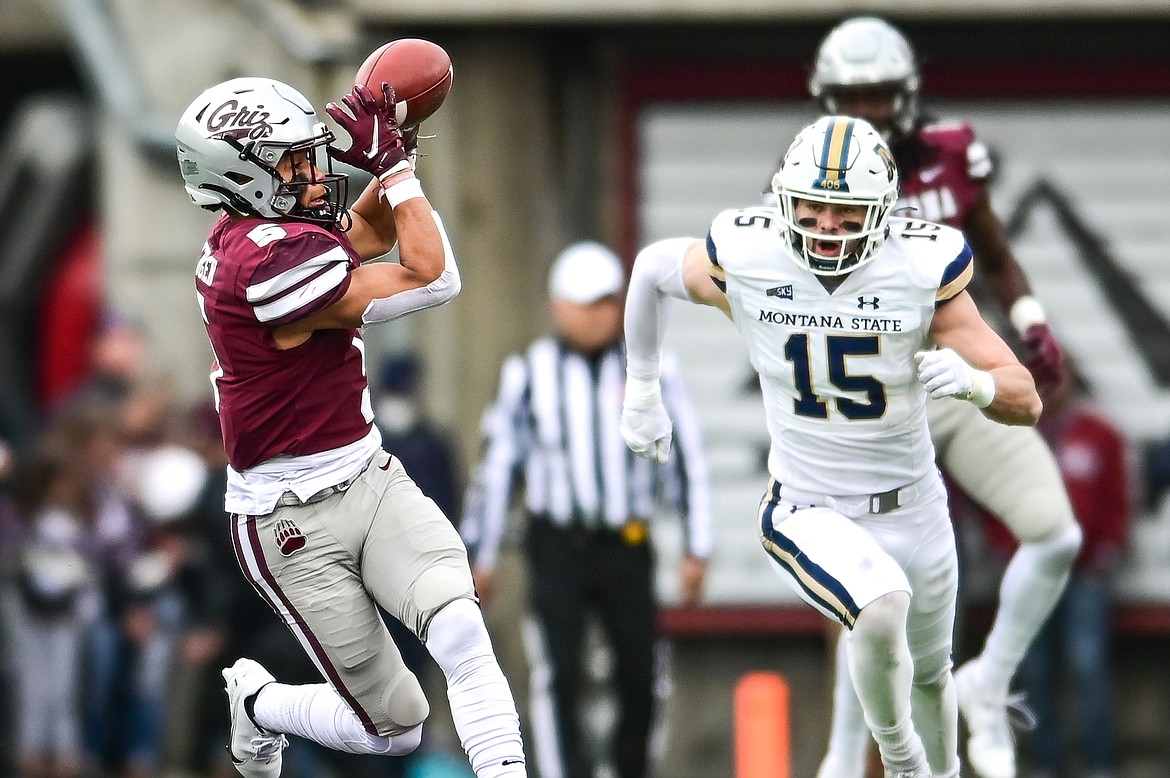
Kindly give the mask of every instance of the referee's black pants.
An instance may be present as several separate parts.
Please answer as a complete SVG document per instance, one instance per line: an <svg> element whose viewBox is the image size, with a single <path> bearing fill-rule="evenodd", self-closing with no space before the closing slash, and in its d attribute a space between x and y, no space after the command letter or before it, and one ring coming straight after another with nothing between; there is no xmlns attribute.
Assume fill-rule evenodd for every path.
<svg viewBox="0 0 1170 778"><path fill-rule="evenodd" d="M530 599L551 664L554 717L565 778L592 778L592 766L582 747L581 688L586 617L590 611L597 615L615 657L614 671L619 714L612 740L612 761L619 778L643 778L647 773L647 753L654 708L654 654L657 635L652 546L645 532L623 534L612 531L592 531L559 528L541 516L531 518L526 540L530 575Z"/></svg>

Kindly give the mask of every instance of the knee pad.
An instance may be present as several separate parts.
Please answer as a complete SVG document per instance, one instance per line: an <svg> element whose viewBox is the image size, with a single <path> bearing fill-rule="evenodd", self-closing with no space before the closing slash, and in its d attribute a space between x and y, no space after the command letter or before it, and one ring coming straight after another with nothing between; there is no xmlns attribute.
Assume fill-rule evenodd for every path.
<svg viewBox="0 0 1170 778"><path fill-rule="evenodd" d="M900 635L904 637L911 598L909 593L901 591L894 591L879 597L861 609L852 629L847 636L848 641L865 640L872 645L889 643Z"/></svg>
<svg viewBox="0 0 1170 778"><path fill-rule="evenodd" d="M429 704L418 680L405 666L402 671L387 683L382 693L382 709L390 725L379 725L379 733L392 736L396 739L414 729L419 729L421 738L421 725L429 713Z"/></svg>
<svg viewBox="0 0 1170 778"><path fill-rule="evenodd" d="M1079 527L1067 495L1063 489L1045 488L1043 483L1038 483L1027 493L1014 502L1012 506L997 514L1021 544L1049 541L1060 537L1071 529L1079 531Z"/></svg>

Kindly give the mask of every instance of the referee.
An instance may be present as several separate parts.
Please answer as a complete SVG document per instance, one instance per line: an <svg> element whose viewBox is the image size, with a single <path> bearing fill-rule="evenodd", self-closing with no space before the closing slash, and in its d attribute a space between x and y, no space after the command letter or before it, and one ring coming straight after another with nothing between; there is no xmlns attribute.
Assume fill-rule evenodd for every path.
<svg viewBox="0 0 1170 778"><path fill-rule="evenodd" d="M685 554L681 571L681 602L692 605L699 600L711 545L709 486L694 412L677 372L663 365L663 400L674 424L675 454L666 467L636 456L625 446L619 429L625 380L625 361L621 333L625 276L620 260L603 245L586 241L569 247L554 262L549 280L550 309L557 336L540 338L503 364L498 396L484 416L485 449L469 490L461 528L472 554L474 578L481 600L491 600L497 557L514 488L523 484L528 521L525 541L532 611L539 629L539 647L529 644L532 700L529 726L534 739L534 758L541 778L591 778L594 769L582 745L580 719L584 637L588 613L596 614L614 654L619 716L611 742L611 762L618 778L644 778L654 709L654 653L657 639L653 557L648 521L662 497L672 498L685 522Z"/></svg>

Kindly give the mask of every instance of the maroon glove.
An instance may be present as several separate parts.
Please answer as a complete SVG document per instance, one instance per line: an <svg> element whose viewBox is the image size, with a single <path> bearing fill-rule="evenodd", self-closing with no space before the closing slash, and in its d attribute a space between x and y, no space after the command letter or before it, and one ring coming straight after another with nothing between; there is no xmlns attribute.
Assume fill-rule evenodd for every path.
<svg viewBox="0 0 1170 778"><path fill-rule="evenodd" d="M406 161L409 153L394 115L394 89L383 81L382 88L385 99L384 108L379 108L373 94L366 85L358 85L342 99L348 113L335 102L327 104L326 111L351 137L352 143L348 149L340 150L330 145L328 152L334 159L380 177L402 162Z"/></svg>
<svg viewBox="0 0 1170 778"><path fill-rule="evenodd" d="M1064 358L1062 350L1046 323L1037 323L1030 326L1022 336L1022 341L1027 351L1025 362L1028 369L1032 374L1039 391L1051 390L1063 380L1065 373Z"/></svg>

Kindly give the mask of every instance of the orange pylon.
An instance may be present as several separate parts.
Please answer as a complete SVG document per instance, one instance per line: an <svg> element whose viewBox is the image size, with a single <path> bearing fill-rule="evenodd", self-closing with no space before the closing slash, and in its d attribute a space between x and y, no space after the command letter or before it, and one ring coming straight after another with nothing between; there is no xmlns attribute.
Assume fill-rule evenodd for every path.
<svg viewBox="0 0 1170 778"><path fill-rule="evenodd" d="M741 677L735 689L734 709L735 715L735 778L791 778L789 691L787 682L779 673L759 671L748 673Z"/></svg>

